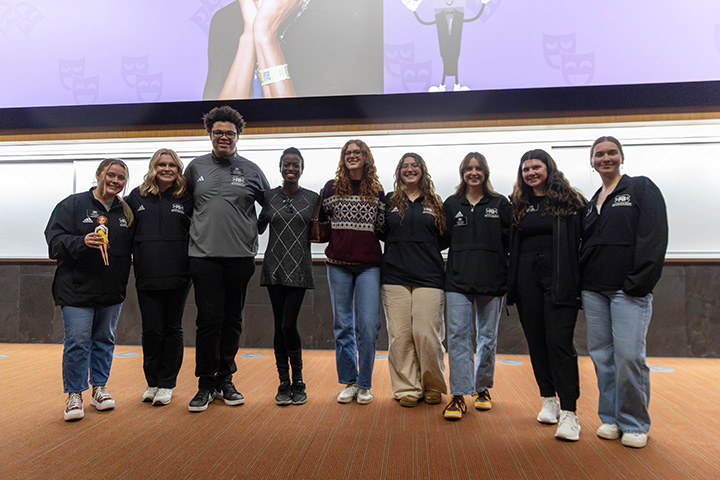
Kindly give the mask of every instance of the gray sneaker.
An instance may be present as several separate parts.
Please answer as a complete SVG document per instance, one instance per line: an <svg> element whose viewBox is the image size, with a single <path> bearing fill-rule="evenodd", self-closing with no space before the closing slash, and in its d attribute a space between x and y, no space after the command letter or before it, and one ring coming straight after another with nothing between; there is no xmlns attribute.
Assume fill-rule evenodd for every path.
<svg viewBox="0 0 720 480"><path fill-rule="evenodd" d="M555 397L544 397L542 408L537 417L537 421L541 423L548 424L554 424L558 423L558 419L560 415L560 407L559 403Z"/></svg>
<svg viewBox="0 0 720 480"><path fill-rule="evenodd" d="M371 389L364 389L360 388L358 391L357 396L357 403L361 405L363 405L371 403L373 399L373 395Z"/></svg>
<svg viewBox="0 0 720 480"><path fill-rule="evenodd" d="M579 441L581 428L580 427L576 413L571 411L561 410L560 417L555 437L563 440L572 441Z"/></svg>
<svg viewBox="0 0 720 480"><path fill-rule="evenodd" d="M350 383L352 384L347 384L345 388L341 391L337 398L337 402L345 404L353 401L356 397L358 393L359 387L354 383Z"/></svg>
<svg viewBox="0 0 720 480"><path fill-rule="evenodd" d="M153 406L162 406L167 405L171 402L172 398L172 389L168 388L158 388L153 400Z"/></svg>

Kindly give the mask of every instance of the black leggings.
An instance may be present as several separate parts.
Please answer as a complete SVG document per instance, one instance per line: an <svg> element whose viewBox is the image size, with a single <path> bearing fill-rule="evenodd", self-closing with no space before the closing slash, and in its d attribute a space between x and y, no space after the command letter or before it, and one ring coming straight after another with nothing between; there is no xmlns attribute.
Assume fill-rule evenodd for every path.
<svg viewBox="0 0 720 480"><path fill-rule="evenodd" d="M542 397L553 397L557 393L563 410L576 411L576 401L579 396L579 382L577 356L574 346L574 330L577 318L578 308L556 305L550 299L551 271L551 254L537 253L524 253L520 255L518 269L518 312L528 345L535 378Z"/></svg>
<svg viewBox="0 0 720 480"><path fill-rule="evenodd" d="M305 293L307 289L300 287L293 287L278 285L268 285L267 287L273 310L274 318L274 338L273 343L275 355L287 355L291 352L296 351L301 349L301 338L297 326L298 317Z"/></svg>
<svg viewBox="0 0 720 480"><path fill-rule="evenodd" d="M184 309L189 291L189 285L177 289L167 290L137 290L138 301L142 317L142 333L143 367L148 386L164 388L174 388L182 364L184 347L182 321Z"/></svg>

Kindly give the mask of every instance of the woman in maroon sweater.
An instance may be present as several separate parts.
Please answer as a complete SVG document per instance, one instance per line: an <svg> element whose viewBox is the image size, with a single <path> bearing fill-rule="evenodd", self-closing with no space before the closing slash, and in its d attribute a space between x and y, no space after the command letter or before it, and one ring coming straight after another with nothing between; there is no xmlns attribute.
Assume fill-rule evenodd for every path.
<svg viewBox="0 0 720 480"><path fill-rule="evenodd" d="M381 324L380 305L380 268L382 253L376 234L384 224L384 193L377 176L372 154L368 146L360 140L350 140L343 146L335 179L328 181L320 193L322 207L319 217L320 221L329 221L331 225L331 238L326 249L328 280L333 311L337 370L339 383L346 385L336 400L341 403L349 403L356 398L359 404L369 404L373 399L371 387L376 345Z"/></svg>

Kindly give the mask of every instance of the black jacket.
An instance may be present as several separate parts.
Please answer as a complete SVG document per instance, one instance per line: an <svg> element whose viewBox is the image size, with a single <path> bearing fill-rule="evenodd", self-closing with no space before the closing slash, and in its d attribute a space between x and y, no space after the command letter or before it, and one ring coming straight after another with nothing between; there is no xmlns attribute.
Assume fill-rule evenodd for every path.
<svg viewBox="0 0 720 480"><path fill-rule="evenodd" d="M126 199L135 216L135 232L133 244L133 261L136 284L136 288L142 290L168 290L187 286L190 281L188 247L190 222L193 211L193 197L188 191L179 199L171 194L176 190L172 187L159 195L141 196L139 188L135 188Z"/></svg>
<svg viewBox="0 0 720 480"><path fill-rule="evenodd" d="M102 305L114 305L124 301L130 266L130 257L133 225L129 225L118 198L114 198L109 212L94 196L92 190L72 195L61 201L54 209L45 230L45 235L49 248L49 257L58 261L53 284L53 294L56 305L64 306L91 307ZM85 246L84 236L94 231L97 226L97 218L102 215L108 219L108 248L109 266L104 265L100 250Z"/></svg>
<svg viewBox="0 0 720 480"><path fill-rule="evenodd" d="M552 235L552 278L550 292L550 299L554 304L575 307L580 307L580 281L579 252L581 244L582 222L582 209L572 215L555 218L553 222ZM520 227L512 226L511 233L510 262L507 297L507 304L512 305L517 302L518 294L518 269L520 250Z"/></svg>
<svg viewBox="0 0 720 480"><path fill-rule="evenodd" d="M651 180L643 176L631 177L623 175L614 191L605 199L599 215L595 206L600 190L595 193L586 210L583 225L584 242L581 255L582 289L598 292L622 290L629 295L641 297L651 293L661 276L668 239L668 227L666 206L661 192Z"/></svg>
<svg viewBox="0 0 720 480"><path fill-rule="evenodd" d="M449 248L446 272L446 291L468 294L495 296L503 296L506 291L508 264L509 233L511 220L511 210L509 202L504 196L485 196L473 208L465 197L451 195L444 203L449 241Z"/></svg>
<svg viewBox="0 0 720 480"><path fill-rule="evenodd" d="M441 236L436 224L436 217L430 209L426 209L422 204L423 196L413 202L408 202L402 218L390 202L393 192L385 196L386 227L380 237L385 243L381 272L381 283L417 287L444 289L445 285L444 266L441 250L447 247L444 236Z"/></svg>

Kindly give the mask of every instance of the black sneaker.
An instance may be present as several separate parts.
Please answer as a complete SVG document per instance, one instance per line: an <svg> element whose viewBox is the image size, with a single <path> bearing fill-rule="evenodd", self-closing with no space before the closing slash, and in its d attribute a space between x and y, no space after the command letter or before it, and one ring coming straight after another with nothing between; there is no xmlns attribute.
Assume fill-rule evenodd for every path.
<svg viewBox="0 0 720 480"><path fill-rule="evenodd" d="M278 392L275 398L276 405L283 406L290 405L293 401L293 393L290 387L290 381L286 381L282 382L278 388Z"/></svg>
<svg viewBox="0 0 720 480"><path fill-rule="evenodd" d="M217 387L215 391L215 396L220 399L223 399L226 404L231 406L240 405L244 404L244 398L242 394L238 392L234 385L231 381L228 381L223 384Z"/></svg>
<svg viewBox="0 0 720 480"><path fill-rule="evenodd" d="M292 384L291 388L292 392L292 405L298 405L305 404L307 401L306 388L305 384L301 382L297 382Z"/></svg>
<svg viewBox="0 0 720 480"><path fill-rule="evenodd" d="M215 398L215 394L210 390L200 389L189 403L189 412L201 412L206 410L208 406Z"/></svg>

